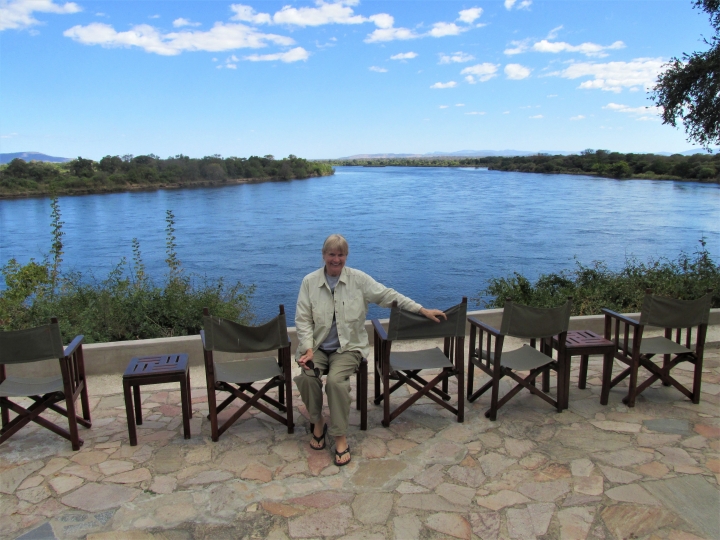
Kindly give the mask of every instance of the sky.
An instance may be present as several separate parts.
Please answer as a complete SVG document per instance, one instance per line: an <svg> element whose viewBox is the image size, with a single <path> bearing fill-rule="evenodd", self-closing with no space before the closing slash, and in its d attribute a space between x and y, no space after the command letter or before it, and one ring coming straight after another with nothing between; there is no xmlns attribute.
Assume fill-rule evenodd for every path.
<svg viewBox="0 0 720 540"><path fill-rule="evenodd" d="M578 151L589 148L625 152L680 152L692 148L683 130L662 125L648 93L665 63L675 56L706 49L701 37L713 35L706 14L692 7L692 0L479 0L475 1L357 0L243 0L242 4L218 0L114 1L0 0L0 152L36 151L55 156L99 159L106 155L207 156L294 155L314 159L343 157L358 154L451 152L463 150Z"/></svg>

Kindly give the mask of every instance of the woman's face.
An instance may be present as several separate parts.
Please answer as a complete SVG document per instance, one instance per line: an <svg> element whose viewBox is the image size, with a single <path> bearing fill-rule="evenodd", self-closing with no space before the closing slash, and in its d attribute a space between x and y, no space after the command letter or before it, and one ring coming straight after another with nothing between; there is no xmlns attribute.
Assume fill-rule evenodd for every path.
<svg viewBox="0 0 720 540"><path fill-rule="evenodd" d="M346 262L347 255L336 249L332 249L323 254L323 259L325 263L325 270L328 275L335 277L339 276Z"/></svg>

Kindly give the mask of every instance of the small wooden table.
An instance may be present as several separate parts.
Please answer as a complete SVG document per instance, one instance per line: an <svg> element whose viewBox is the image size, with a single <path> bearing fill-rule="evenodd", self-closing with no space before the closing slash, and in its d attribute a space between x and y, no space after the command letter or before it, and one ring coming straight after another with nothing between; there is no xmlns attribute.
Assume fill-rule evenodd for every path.
<svg viewBox="0 0 720 540"><path fill-rule="evenodd" d="M603 388L605 388L605 377L610 378L615 346L613 342L589 330L582 330L578 331L568 331L566 341L566 353L564 359L560 359L564 364L562 384L558 384L559 399L563 409L568 409L569 403L571 356L581 356L580 370L578 384L578 388L585 389L586 385L588 361L589 355L600 354L604 355L603 372ZM553 336L553 346L556 350L559 345L557 340L558 336ZM601 394L601 404L607 405L607 396Z"/></svg>
<svg viewBox="0 0 720 540"><path fill-rule="evenodd" d="M129 435L131 446L137 446L137 438L136 425L142 425L142 414L140 392L140 386L145 385L175 382L180 383L184 438L190 440L191 399L190 380L188 360L188 354L172 354L158 356L134 357L123 374L123 386ZM133 399L131 399L131 387L133 391L135 410L133 415Z"/></svg>

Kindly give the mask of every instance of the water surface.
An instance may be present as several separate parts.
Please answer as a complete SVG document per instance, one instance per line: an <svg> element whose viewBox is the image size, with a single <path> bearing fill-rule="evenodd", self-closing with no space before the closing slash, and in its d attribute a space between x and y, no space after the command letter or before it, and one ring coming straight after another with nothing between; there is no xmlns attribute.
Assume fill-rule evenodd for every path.
<svg viewBox="0 0 720 540"><path fill-rule="evenodd" d="M301 277L321 265L321 244L327 235L338 231L350 241L349 263L426 306L444 308L459 302L462 296L476 297L490 277L520 272L531 278L574 266L574 257L586 264L601 259L614 269L620 268L627 257L676 257L681 250L694 251L703 236L714 258L720 253L720 188L711 184L642 180L624 181L581 176L503 172L469 168L339 167L333 177L209 188L60 197L60 204L64 226L64 267L103 278L122 258L132 259L131 240L138 237L147 271L160 280L165 272L165 210L174 211L178 254L186 272L257 285L254 304L259 321L272 317L280 303L285 304L291 325ZM51 240L49 200L41 199L0 200L0 265L13 256L22 262L48 254ZM372 308L369 316L387 316L387 310Z"/></svg>

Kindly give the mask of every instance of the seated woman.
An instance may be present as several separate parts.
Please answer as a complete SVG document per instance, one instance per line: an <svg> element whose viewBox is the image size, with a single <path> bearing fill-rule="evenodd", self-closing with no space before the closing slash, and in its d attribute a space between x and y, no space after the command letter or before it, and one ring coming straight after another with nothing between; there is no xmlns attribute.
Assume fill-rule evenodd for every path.
<svg viewBox="0 0 720 540"><path fill-rule="evenodd" d="M340 467L350 462L351 457L346 437L351 402L349 378L356 370L362 358L368 356L370 349L365 324L368 302L389 308L395 300L402 309L419 313L436 322L446 314L436 309L426 309L414 301L379 283L363 272L345 266L349 250L347 241L340 234L332 234L325 240L322 250L324 267L309 274L303 279L298 298L295 321L299 344L296 354L298 363L304 370L294 379L314 427L310 447L316 450L325 449L328 427L322 415L322 381L313 370L305 366L310 360L320 372L328 371L326 385L331 424L329 432L335 439L335 464Z"/></svg>

